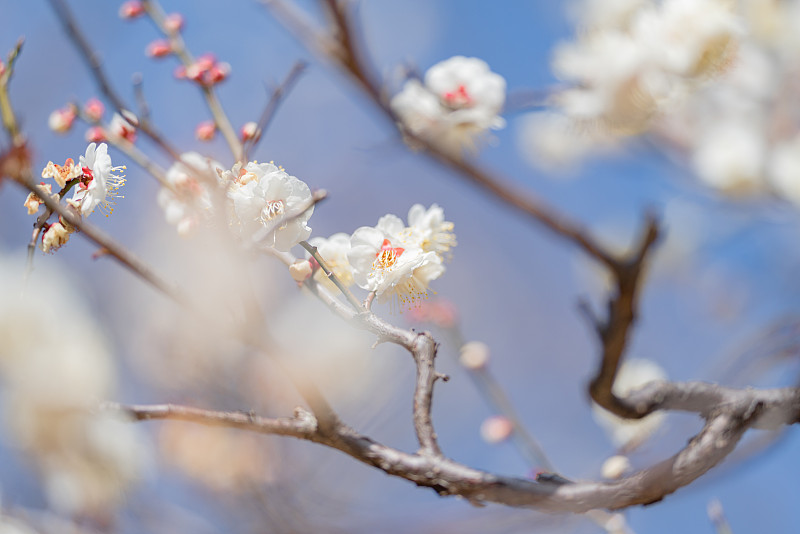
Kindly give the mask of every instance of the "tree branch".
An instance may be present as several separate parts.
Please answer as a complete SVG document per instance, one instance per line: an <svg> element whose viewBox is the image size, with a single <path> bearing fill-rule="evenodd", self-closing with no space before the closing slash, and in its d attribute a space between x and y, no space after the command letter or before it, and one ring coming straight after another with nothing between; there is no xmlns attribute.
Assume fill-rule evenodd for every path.
<svg viewBox="0 0 800 534"><path fill-rule="evenodd" d="M104 71L100 57L96 54L78 26L72 13L64 0L49 0L51 5L69 38L74 44L83 58L102 93L119 113L129 108L111 85ZM165 140L150 121L148 117L138 117L139 121L137 128L146 135L158 146L175 160L180 162L180 153Z"/></svg>
<svg viewBox="0 0 800 534"><path fill-rule="evenodd" d="M258 134L249 140L244 142L243 146L244 160L248 162L251 151L255 149L274 116L280 104L284 98L293 87L307 66L305 62L297 60L280 85L274 88L257 124L257 130Z"/></svg>
<svg viewBox="0 0 800 534"><path fill-rule="evenodd" d="M285 435L314 442L339 450L361 462L375 467L387 473L433 489L440 495L457 495L476 503L490 502L519 507L532 507L542 511L582 513L594 509L617 509L656 502L680 488L689 484L719 463L732 451L747 429L800 422L800 390L793 388L766 390L724 388L713 384L697 383L679 384L655 383L633 395L663 409L677 409L712 414L701 432L689 441L685 448L671 458L620 480L612 482L579 481L572 483L538 482L527 479L501 476L468 467L438 454L430 454L424 448L417 453L409 454L379 443L342 424L332 433L321 432L316 426L312 415L299 409L293 418L271 419L239 412L220 412L172 405L138 406L106 404L106 408L129 414L139 421L153 419L176 419L211 425L221 425L269 434ZM392 338L400 333L389 330L387 336Z"/></svg>

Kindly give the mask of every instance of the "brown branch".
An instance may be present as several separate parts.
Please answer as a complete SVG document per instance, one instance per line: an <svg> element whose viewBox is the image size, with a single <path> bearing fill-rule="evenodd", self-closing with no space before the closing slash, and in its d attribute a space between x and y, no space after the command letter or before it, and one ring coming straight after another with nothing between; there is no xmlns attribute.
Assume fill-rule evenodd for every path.
<svg viewBox="0 0 800 534"><path fill-rule="evenodd" d="M114 90L103 69L102 61L98 55L91 46L81 30L67 4L64 0L49 0L67 35L77 48L81 56L87 64L101 92L119 113L129 109L118 93ZM180 162L180 154L157 130L147 117L138 117L139 121L137 129L147 136L166 153L176 160Z"/></svg>
<svg viewBox="0 0 800 534"><path fill-rule="evenodd" d="M626 261L616 261L610 265L616 282L616 293L608 301L608 315L605 321L594 319L594 326L602 346L602 354L598 371L589 386L590 397L600 406L621 417L638 419L645 415L637 407L617 397L611 390L626 346L630 330L637 317L639 289L648 254L658 237L658 228L656 220L649 216L645 231L630 258Z"/></svg>
<svg viewBox="0 0 800 534"><path fill-rule="evenodd" d="M476 503L491 502L520 507L532 507L543 511L580 513L595 509L617 509L656 502L698 478L725 458L734 448L747 429L800 422L800 389L790 388L769 390L735 389L702 383L674 384L653 384L635 394L663 408L713 413L700 433L689 441L685 448L672 457L654 466L614 482L580 481L562 484L501 476L472 468L426 450L411 454L381 444L344 425L339 425L332 434L317 430L313 416L299 409L291 419L271 419L238 412L219 412L171 405L137 406L105 405L110 409L130 414L137 420L160 419L177 419L204 424L226 426L270 434L286 435L318 443L339 450L361 462L375 467L387 473L433 489L440 495L457 495ZM389 329L386 333L390 340L399 333Z"/></svg>
<svg viewBox="0 0 800 534"><path fill-rule="evenodd" d="M257 134L249 140L243 143L243 157L245 161L249 161L249 154L255 149L273 118L280 104L284 98L293 87L307 66L305 62L297 60L282 82L276 87L272 91L266 106L261 115L257 124Z"/></svg>

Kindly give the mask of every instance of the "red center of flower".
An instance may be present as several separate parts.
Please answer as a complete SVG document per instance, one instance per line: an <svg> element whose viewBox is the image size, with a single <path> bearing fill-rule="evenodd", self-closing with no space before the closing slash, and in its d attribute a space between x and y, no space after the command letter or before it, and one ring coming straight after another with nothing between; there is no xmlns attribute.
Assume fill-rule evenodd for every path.
<svg viewBox="0 0 800 534"><path fill-rule="evenodd" d="M459 107L471 105L472 100L464 85L460 84L455 91L449 91L444 94L445 103L449 106L454 107Z"/></svg>
<svg viewBox="0 0 800 534"><path fill-rule="evenodd" d="M376 259L374 263L374 267L377 268L385 269L393 266L404 251L404 249L400 247L393 247L388 239L384 239L383 243L379 251L376 255Z"/></svg>

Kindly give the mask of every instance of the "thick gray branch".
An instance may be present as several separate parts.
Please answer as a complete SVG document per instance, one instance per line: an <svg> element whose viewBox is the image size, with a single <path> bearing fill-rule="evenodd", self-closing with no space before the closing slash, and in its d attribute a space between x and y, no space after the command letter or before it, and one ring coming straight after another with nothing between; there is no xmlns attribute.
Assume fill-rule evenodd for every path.
<svg viewBox="0 0 800 534"><path fill-rule="evenodd" d="M441 495L457 495L474 503L491 502L518 507L530 507L549 512L585 512L596 508L616 509L655 502L692 482L722 461L735 447L747 429L797 423L800 419L800 390L792 388L764 390L726 388L711 383L653 383L629 396L628 401L667 409L689 411L708 415L709 419L700 433L689 441L685 448L670 458L621 480L610 482L580 481L566 484L544 483L522 478L506 477L471 468L425 449L413 454L397 450L377 442L342 424L332 432L319 430L313 415L299 408L293 418L270 419L239 412L218 412L171 405L143 406L124 406L108 403L108 408L126 413L138 420L161 419L177 419L212 425L221 425L264 433L296 437L337 449L366 464L371 465L387 473L433 489Z"/></svg>

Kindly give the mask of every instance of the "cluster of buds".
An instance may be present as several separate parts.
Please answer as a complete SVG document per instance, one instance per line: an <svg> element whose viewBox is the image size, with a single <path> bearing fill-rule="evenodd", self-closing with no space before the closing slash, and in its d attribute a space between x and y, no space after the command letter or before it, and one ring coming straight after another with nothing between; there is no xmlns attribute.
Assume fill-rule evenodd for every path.
<svg viewBox="0 0 800 534"><path fill-rule="evenodd" d="M183 66L178 67L174 73L176 78L181 79L188 79L196 82L201 85L210 87L223 81L229 76L231 67L227 62L219 62L213 54L208 53L197 58L192 64L187 67Z"/></svg>

